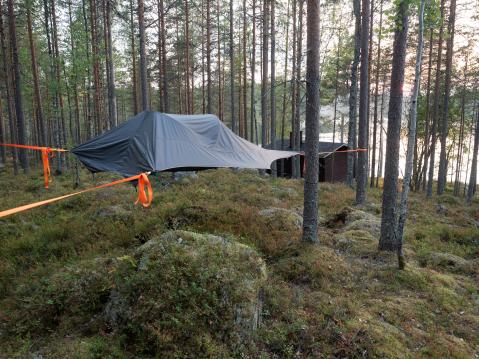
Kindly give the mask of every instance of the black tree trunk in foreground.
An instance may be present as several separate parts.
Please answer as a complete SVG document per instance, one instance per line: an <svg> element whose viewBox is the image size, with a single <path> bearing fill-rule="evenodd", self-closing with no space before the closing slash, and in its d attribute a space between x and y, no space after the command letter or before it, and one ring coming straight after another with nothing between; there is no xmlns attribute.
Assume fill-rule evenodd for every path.
<svg viewBox="0 0 479 359"><path fill-rule="evenodd" d="M312 242L318 242L317 232L318 226L318 178L319 156L319 109L320 103L319 56L320 40L319 17L319 0L307 0L307 47L306 90L306 147L305 151L306 161L306 168L304 188L303 235L303 241Z"/></svg>
<svg viewBox="0 0 479 359"><path fill-rule="evenodd" d="M369 94L368 77L369 55L368 36L369 32L370 8L369 0L362 0L361 31L361 58L360 81L359 119L358 128L358 148L363 149L368 149L368 102ZM366 192L368 172L368 152L359 152L358 155L357 176L356 197L356 204L363 204L366 200Z"/></svg>
<svg viewBox="0 0 479 359"><path fill-rule="evenodd" d="M390 100L389 103L387 136L385 170L382 206L381 233L379 244L379 250L393 250L397 249L396 232L396 207L399 164L399 155L403 92L405 62L407 43L408 19L408 0L403 0L398 4L397 19L393 48L393 54L391 78Z"/></svg>

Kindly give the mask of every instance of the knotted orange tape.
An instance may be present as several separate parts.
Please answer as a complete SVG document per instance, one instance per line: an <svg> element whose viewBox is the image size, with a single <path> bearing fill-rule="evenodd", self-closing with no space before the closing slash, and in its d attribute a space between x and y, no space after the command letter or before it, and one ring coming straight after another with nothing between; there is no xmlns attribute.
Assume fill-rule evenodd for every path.
<svg viewBox="0 0 479 359"><path fill-rule="evenodd" d="M98 186L69 194L54 198L29 204L0 212L0 218L41 206L84 193L99 189L113 186L119 184L138 180L138 197L135 204L140 203L145 207L149 207L153 199L153 192L151 184L148 178L148 173L141 173L141 174ZM147 191L144 190L146 186Z"/></svg>
<svg viewBox="0 0 479 359"><path fill-rule="evenodd" d="M49 160L52 156L53 158L54 152L69 152L68 150L56 148L45 147L35 146L16 144L5 144L1 143L0 146L9 147L21 148L26 149L36 150L40 150L42 155L42 159L44 176L44 184L45 188L49 188L49 183L51 180L50 176L51 174Z"/></svg>

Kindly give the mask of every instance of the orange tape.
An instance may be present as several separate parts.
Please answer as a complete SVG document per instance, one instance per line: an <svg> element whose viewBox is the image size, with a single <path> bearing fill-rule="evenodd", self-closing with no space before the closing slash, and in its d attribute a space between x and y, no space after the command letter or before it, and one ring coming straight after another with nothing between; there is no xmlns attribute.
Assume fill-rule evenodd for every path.
<svg viewBox="0 0 479 359"><path fill-rule="evenodd" d="M141 174L109 183L98 186L80 191L58 197L25 205L0 212L0 218L4 217L34 208L55 202L64 199L81 194L99 189L113 186L119 184L133 181L138 179L138 196L137 200L134 204L141 203L145 207L149 207L153 199L153 192L151 184L148 178L148 173L141 173ZM146 185L147 192L144 190Z"/></svg>
<svg viewBox="0 0 479 359"><path fill-rule="evenodd" d="M357 152L367 152L368 150L369 149L361 148L357 148L359 149L347 150L336 151L326 152L319 152L319 154L327 154L338 153ZM304 157L303 164L303 174L305 173L306 169L306 158L304 150L299 153Z"/></svg>
<svg viewBox="0 0 479 359"><path fill-rule="evenodd" d="M9 147L13 147L27 149L36 150L40 150L42 154L42 159L44 175L44 184L45 188L49 188L49 183L51 180L50 176L51 174L49 160L49 158L53 157L53 152L69 152L68 150L56 148L45 147L35 146L16 144L5 144L1 143L0 146Z"/></svg>

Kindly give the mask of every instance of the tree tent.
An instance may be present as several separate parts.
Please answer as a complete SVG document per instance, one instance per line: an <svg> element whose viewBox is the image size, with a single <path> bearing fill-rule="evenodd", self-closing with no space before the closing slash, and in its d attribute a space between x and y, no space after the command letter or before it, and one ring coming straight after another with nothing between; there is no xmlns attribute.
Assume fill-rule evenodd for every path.
<svg viewBox="0 0 479 359"><path fill-rule="evenodd" d="M108 171L117 173L125 177L136 175L143 172L153 172L187 170L196 170L225 167L236 168L269 169L273 161L297 155L299 152L270 150L264 149L236 135L228 128L214 115L183 115L169 114L151 111L145 111L138 114L119 126L70 150L92 172Z"/></svg>

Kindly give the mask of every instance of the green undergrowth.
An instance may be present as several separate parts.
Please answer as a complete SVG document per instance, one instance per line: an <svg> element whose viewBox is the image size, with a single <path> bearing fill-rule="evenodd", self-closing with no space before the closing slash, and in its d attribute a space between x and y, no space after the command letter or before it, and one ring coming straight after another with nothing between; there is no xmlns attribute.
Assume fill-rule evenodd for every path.
<svg viewBox="0 0 479 359"><path fill-rule="evenodd" d="M405 238L406 270L397 271L395 254L377 252L381 194L376 188L369 191L367 206L354 208L354 192L342 184L320 184L320 245L310 245L301 243L302 181L262 177L252 171L211 170L175 183L167 173L150 177L155 192L151 208L135 207L136 193L133 186L126 184L85 194L8 217L0 220L0 358L169 358L198 357L219 358L238 357L263 358L478 358L479 351L479 202L467 208L462 200L448 194L429 201L421 194L412 193ZM34 169L30 175L11 176L4 170L0 174L1 210L73 192L73 178L69 175L55 176L49 190L42 189L41 169ZM114 180L115 175L81 173L80 189ZM347 213L347 219L342 223L341 213Z"/></svg>

